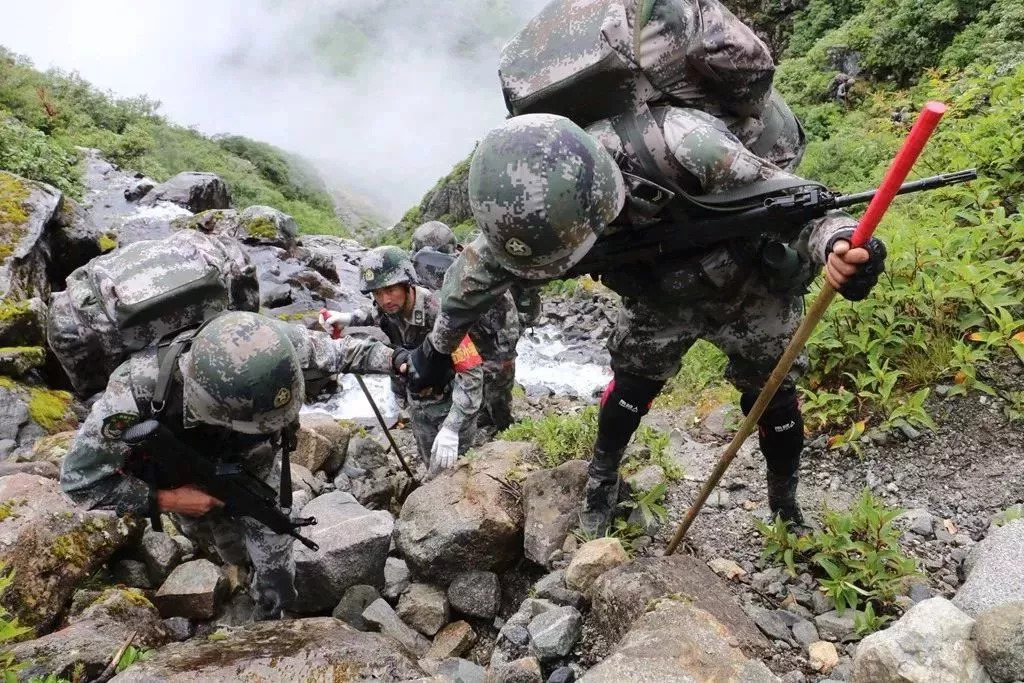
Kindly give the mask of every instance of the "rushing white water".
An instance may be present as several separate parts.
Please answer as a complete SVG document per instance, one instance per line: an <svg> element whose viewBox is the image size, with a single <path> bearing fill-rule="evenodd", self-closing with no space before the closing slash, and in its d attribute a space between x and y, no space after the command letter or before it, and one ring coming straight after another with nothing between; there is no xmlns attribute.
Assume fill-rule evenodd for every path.
<svg viewBox="0 0 1024 683"><path fill-rule="evenodd" d="M529 393L539 388L556 394L575 396L587 401L611 380L611 372L606 364L579 362L579 358L587 355L578 348L566 344L558 328L551 325L534 329L520 339L517 346L518 355L515 378ZM337 419L351 419L366 423L375 419L369 404L354 378L344 374L340 379L339 390L326 400L304 406L303 411L326 413ZM388 377L367 375L364 379L382 414L389 423L393 423L400 411L390 387Z"/></svg>

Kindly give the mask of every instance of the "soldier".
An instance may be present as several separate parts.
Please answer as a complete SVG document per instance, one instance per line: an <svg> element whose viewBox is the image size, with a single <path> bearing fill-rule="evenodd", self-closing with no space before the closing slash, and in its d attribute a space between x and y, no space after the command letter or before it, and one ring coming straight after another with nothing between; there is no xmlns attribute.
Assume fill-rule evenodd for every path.
<svg viewBox="0 0 1024 683"><path fill-rule="evenodd" d="M87 508L114 509L119 515L173 513L185 533L211 535L224 562L243 565L250 561L255 569L251 587L257 619L276 619L295 596L292 537L275 533L249 517L230 518L218 509L223 504L190 483L165 489L157 482L147 482L143 457L120 439L125 429L145 419L156 418L199 454L241 463L252 474L276 489L280 483L282 432L295 426L304 397L304 373L394 372L401 360L383 343L350 339L331 340L328 336L250 312L228 312L214 318L196 331L182 333L162 352L155 347L135 353L112 373L106 387L73 441L61 469L61 488L78 504Z"/></svg>
<svg viewBox="0 0 1024 683"><path fill-rule="evenodd" d="M800 320L806 283L816 270L825 265L827 278L848 300L864 299L883 269L885 248L877 239L856 250L848 243L856 222L844 214L834 213L791 231L785 226L754 226L748 239L734 239L668 259L598 272L603 282L622 296L617 324L608 344L614 378L602 396L598 431L580 523L586 533L601 534L612 521L619 483L618 469L626 444L667 380L677 374L683 354L697 338L706 338L729 355L728 378L742 391L741 407L747 412ZM484 234L466 248L450 269L442 293L442 310L430 335L410 357L410 386L430 385L447 367L446 357L480 314L513 282L536 282L561 276L582 259L602 234L619 230L641 230L654 220L684 220L650 212L653 185L638 174L644 167L637 157L637 137L627 144L609 121L597 121L585 131L565 117L534 113L509 119L485 137L473 155L468 190L474 217ZM698 110L664 106L653 111L657 129L641 129L642 138L663 137L675 187L686 187L698 198L714 193L740 190L767 181L803 182L747 149L718 119ZM803 520L796 498L799 459L804 437L795 381L807 362L800 359L759 422L760 447L766 459L769 505L773 513L799 525ZM761 252L773 227L799 256L800 268L782 280L762 266Z"/></svg>
<svg viewBox="0 0 1024 683"><path fill-rule="evenodd" d="M483 359L484 384L483 403L477 419L477 428L488 437L506 429L512 424L512 391L515 385L516 346L521 335L520 316L511 293L506 293L469 329L469 335ZM435 291L440 290L450 260L429 258L430 251L452 256L463 251L453 231L442 222L432 221L417 228L412 237L413 253L412 262L420 283Z"/></svg>
<svg viewBox="0 0 1024 683"><path fill-rule="evenodd" d="M472 446L476 435L476 420L483 397L483 360L465 330L449 353L444 371L433 386L406 392L419 457L432 474L455 466L457 458ZM349 326L379 326L402 358L422 343L433 326L440 310L438 299L430 290L416 285L416 275L410 259L401 248L383 245L369 251L361 261L362 293L373 295L374 305L372 311L332 312L320 321L328 332Z"/></svg>

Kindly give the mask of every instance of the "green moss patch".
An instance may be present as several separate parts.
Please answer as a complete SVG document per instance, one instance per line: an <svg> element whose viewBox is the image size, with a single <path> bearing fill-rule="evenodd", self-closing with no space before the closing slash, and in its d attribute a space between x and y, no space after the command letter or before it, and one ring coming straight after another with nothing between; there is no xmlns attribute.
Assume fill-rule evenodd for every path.
<svg viewBox="0 0 1024 683"><path fill-rule="evenodd" d="M30 393L30 399L28 408L31 419L50 434L75 428L77 420L70 408L72 397L70 392L37 388L31 388Z"/></svg>
<svg viewBox="0 0 1024 683"><path fill-rule="evenodd" d="M32 192L18 177L5 173L0 173L0 260L5 259L11 255L20 240L25 236L25 223L29 218L24 204Z"/></svg>

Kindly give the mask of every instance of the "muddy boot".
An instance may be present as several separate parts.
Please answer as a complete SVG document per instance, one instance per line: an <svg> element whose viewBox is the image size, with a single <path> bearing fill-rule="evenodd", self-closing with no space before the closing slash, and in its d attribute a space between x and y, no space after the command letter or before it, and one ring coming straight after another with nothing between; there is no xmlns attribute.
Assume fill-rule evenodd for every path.
<svg viewBox="0 0 1024 683"><path fill-rule="evenodd" d="M797 471L790 475L777 474L769 471L767 475L768 496L769 504L773 519L777 515L790 524L794 532L807 528L800 508L798 504L796 495L799 476Z"/></svg>
<svg viewBox="0 0 1024 683"><path fill-rule="evenodd" d="M613 521L618 500L619 482L617 478L609 482L592 477L588 479L580 515L580 529L587 538L596 538L605 536Z"/></svg>

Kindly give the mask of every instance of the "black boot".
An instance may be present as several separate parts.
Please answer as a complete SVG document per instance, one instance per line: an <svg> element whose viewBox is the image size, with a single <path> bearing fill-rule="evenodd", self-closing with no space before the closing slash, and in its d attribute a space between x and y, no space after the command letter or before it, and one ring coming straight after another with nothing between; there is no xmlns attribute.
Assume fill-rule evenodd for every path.
<svg viewBox="0 0 1024 683"><path fill-rule="evenodd" d="M784 521L789 522L795 531L806 528L804 518L796 497L799 474L795 472L789 475L774 473L768 470L767 477L768 499L773 519L778 514Z"/></svg>
<svg viewBox="0 0 1024 683"><path fill-rule="evenodd" d="M580 529L587 538L596 538L605 536L613 522L618 500L619 482L618 478L610 482L590 477L587 482L584 499L580 514Z"/></svg>

